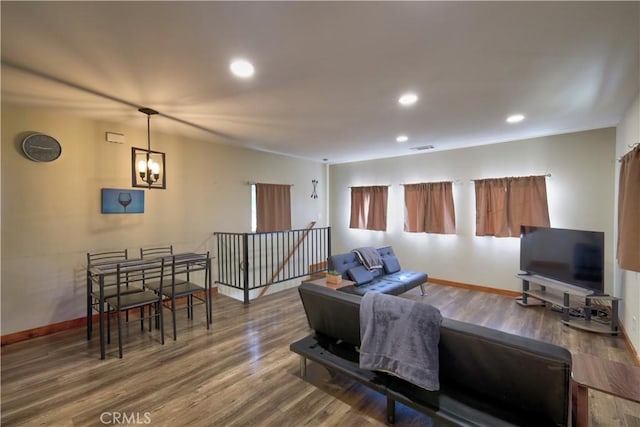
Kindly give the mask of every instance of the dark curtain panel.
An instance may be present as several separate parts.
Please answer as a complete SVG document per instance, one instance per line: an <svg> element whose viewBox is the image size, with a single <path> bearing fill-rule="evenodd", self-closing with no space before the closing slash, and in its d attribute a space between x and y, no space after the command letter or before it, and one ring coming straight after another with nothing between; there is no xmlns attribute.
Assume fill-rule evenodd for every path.
<svg viewBox="0 0 640 427"><path fill-rule="evenodd" d="M516 237L520 236L520 225L542 226L550 227L546 189L546 181L545 176L530 176L526 177L503 178L475 180L476 208L476 236Z"/></svg>
<svg viewBox="0 0 640 427"><path fill-rule="evenodd" d="M291 230L291 213L290 190L290 185L268 184L260 184L256 184L256 200L257 232L266 232L287 230Z"/></svg>
<svg viewBox="0 0 640 427"><path fill-rule="evenodd" d="M437 182L433 183L404 184L405 204L405 217L404 230L408 232L417 232L447 234L455 234L455 215L451 182Z"/></svg>
<svg viewBox="0 0 640 427"><path fill-rule="evenodd" d="M633 150L626 154L621 160L621 164L619 180L618 211L618 229L617 258L619 266L625 270L640 271L640 146L636 146Z"/></svg>
<svg viewBox="0 0 640 427"><path fill-rule="evenodd" d="M388 190L388 186L369 186L365 187L351 187L351 201L350 228L356 228L372 230L386 231Z"/></svg>

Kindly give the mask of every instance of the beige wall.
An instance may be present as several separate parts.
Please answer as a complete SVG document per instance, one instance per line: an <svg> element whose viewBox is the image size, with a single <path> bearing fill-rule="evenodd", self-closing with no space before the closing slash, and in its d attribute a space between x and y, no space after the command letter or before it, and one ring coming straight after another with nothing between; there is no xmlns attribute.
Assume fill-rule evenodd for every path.
<svg viewBox="0 0 640 427"><path fill-rule="evenodd" d="M101 215L100 210L100 188L130 188L130 146L145 146L146 128L88 120L54 111L2 104L1 189L1 335L84 316L85 302L84 260L87 251L127 248L135 253L139 247L172 243L177 250L214 250L213 231L249 231L249 181L292 184L293 228L303 227L313 220L325 227L330 212L334 253L362 245L393 244L404 267L423 270L437 278L513 290L520 286L513 274L518 271L519 239L474 237L474 202L472 178L551 173L547 181L552 226L606 231L607 253L606 291L623 297L622 322L636 349L640 347L640 273L616 271L614 288L614 224L616 200L610 189L617 188L617 161L639 138L638 122L640 117L638 96L617 130L606 129L465 149L330 166L330 183L323 164L152 132L152 148L167 152L168 189L164 191L145 191L145 215ZM458 234L452 236L403 233L402 187L398 184L434 180L453 180ZM348 229L349 185L390 184L389 228L386 233ZM64 152L59 160L48 164L32 163L21 154L19 146L23 136L32 130L49 134L61 141ZM121 145L105 142L105 131L125 133L128 143ZM311 179L318 179L320 199L310 199ZM330 193L331 209L325 203Z"/></svg>
<svg viewBox="0 0 640 427"><path fill-rule="evenodd" d="M627 334L637 352L640 350L640 272L629 271L620 269L616 262L615 279L615 295L623 298L621 305L621 319ZM627 110L625 116L617 128L616 157L620 157L627 153L633 145L640 142L640 93ZM615 187L616 195L616 200L615 204L616 212L615 217L617 220L617 206L618 180L616 179ZM618 177L620 165L616 161L616 177Z"/></svg>
<svg viewBox="0 0 640 427"><path fill-rule="evenodd" d="M615 128L604 129L456 150L427 153L418 155L330 166L331 190L332 252L337 253L359 246L391 244L399 255L402 267L426 272L434 278L515 291L520 289L521 284L514 276L519 270L519 238L475 237L475 200L472 179L509 176L520 176L550 173L547 184L551 225L555 227L604 231L606 248L613 248L613 225L615 142ZM441 180L453 180L457 227L457 235L443 235L403 233L403 192L400 184ZM359 185L389 185L388 232L378 232L348 229L350 187ZM611 293L613 289L613 252L608 249L605 257L606 269L606 291Z"/></svg>
<svg viewBox="0 0 640 427"><path fill-rule="evenodd" d="M146 146L146 119L141 115L141 127L94 121L61 113L57 110L38 109L2 104L2 201L1 296L2 301L1 330L2 335L85 316L85 294L84 265L87 251L127 248L135 254L141 246L173 244L176 251L215 251L213 231L248 232L250 227L250 191L248 181L292 184L292 227L301 229L314 220L321 226L326 226L326 168L323 164L240 148L155 133L153 127L154 120L167 120L157 117L152 118L152 149L167 152L167 190L145 190L145 213L138 215L104 215L100 213L100 188L130 188L130 146ZM51 163L35 163L23 156L19 147L24 134L34 131L50 134L62 143L62 157ZM121 145L105 142L106 131L124 133L127 142ZM320 199L310 199L312 179L319 179Z"/></svg>

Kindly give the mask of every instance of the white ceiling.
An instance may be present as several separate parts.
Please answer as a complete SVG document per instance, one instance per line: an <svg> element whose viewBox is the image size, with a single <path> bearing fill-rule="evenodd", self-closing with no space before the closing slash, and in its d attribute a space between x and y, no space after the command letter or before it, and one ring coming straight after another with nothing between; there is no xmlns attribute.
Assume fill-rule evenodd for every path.
<svg viewBox="0 0 640 427"><path fill-rule="evenodd" d="M150 2L13 2L1 1L2 97L6 101L49 106L129 126L146 126L146 118L135 109L140 106L156 109L162 114L152 119L152 131L171 133L333 163L412 154L412 147L430 145L442 150L616 125L640 87L640 2ZM230 59L241 56L253 61L257 74L250 80L237 80L228 71ZM418 92L420 99L413 108L402 108L396 101L405 90ZM506 124L505 117L518 111L528 118L520 124ZM399 133L409 135L409 141L401 145L394 140Z"/></svg>

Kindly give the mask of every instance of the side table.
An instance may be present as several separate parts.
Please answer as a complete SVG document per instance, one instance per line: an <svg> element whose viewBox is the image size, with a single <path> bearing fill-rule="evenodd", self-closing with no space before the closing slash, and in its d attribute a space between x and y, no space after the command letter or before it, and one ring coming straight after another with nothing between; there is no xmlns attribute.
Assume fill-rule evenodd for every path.
<svg viewBox="0 0 640 427"><path fill-rule="evenodd" d="M334 284L336 283L329 283L325 277L323 277L318 279L307 281L304 282L306 283L310 283L321 286L324 286L335 290L339 288L355 284L355 282L349 280L343 279L340 283Z"/></svg>
<svg viewBox="0 0 640 427"><path fill-rule="evenodd" d="M621 398L635 402L640 403L640 367L633 366L604 359L584 353L573 353L572 358L573 371L572 376L572 389L574 409L574 417L576 421L576 427L589 427L589 411L588 392L589 388Z"/></svg>

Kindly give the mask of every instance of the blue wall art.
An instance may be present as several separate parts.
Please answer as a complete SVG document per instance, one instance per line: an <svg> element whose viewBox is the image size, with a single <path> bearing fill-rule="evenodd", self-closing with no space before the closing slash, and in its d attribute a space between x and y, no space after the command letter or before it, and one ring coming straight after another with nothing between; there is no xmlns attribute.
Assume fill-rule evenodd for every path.
<svg viewBox="0 0 640 427"><path fill-rule="evenodd" d="M104 214L125 214L144 213L144 190L118 189L103 188L101 191L102 198L101 211Z"/></svg>

